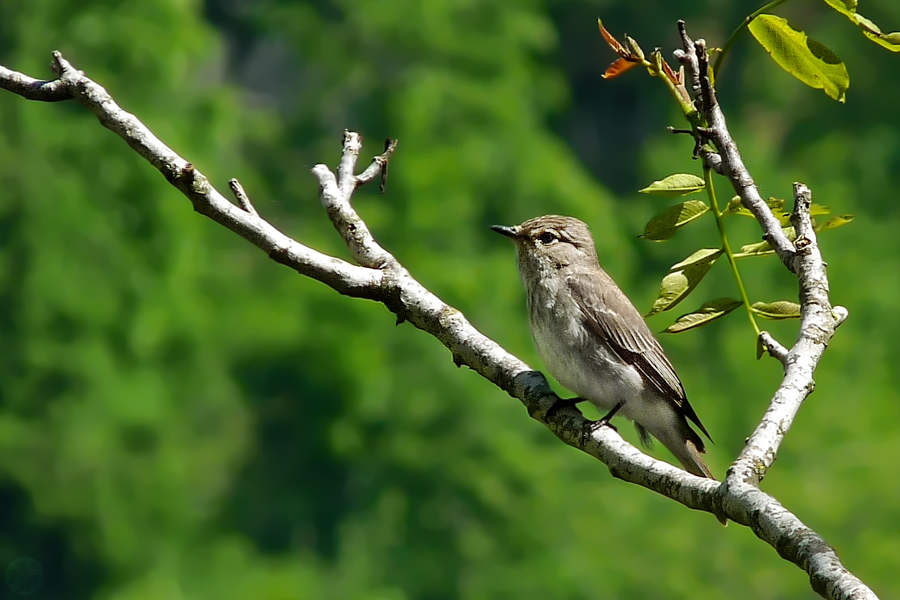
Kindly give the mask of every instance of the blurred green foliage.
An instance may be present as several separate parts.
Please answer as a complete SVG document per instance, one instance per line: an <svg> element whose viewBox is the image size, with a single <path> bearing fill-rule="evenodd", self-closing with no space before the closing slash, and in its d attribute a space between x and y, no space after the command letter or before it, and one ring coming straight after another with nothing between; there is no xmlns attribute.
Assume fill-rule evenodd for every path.
<svg viewBox="0 0 900 600"><path fill-rule="evenodd" d="M156 172L77 104L34 104L4 92L0 96L0 376L0 566L23 554L43 564L46 582L36 598L135 600L164 598L273 599L814 598L804 574L739 526L722 529L715 519L611 478L601 464L560 443L504 394L468 370L457 370L440 344L371 303L348 299L278 266L240 239L199 216ZM671 172L700 172L687 137L666 134L664 125L680 123L677 109L658 84L635 73L607 83L598 76L612 59L595 29L598 15L615 34L625 29L645 47L675 48L677 18L686 18L691 34L719 44L755 3L586 0L298 2L281 0L0 2L0 65L45 77L51 49L58 49L224 190L227 178L238 176L266 219L306 244L339 256L347 255L318 204L309 166L336 162L343 128L361 131L374 155L387 135L401 140L384 197L364 189L355 204L376 235L420 280L510 350L539 367L527 330L524 302L510 248L486 227L548 213L574 214L592 225L603 263L643 311L649 309L662 273L702 243L702 230L660 245L637 241L644 223L664 205L636 191ZM851 311L821 364L816 392L803 408L764 487L832 543L850 568L885 597L899 594L900 397L894 360L900 344L900 221L894 195L900 159L897 56L869 42L822 2L795 0L778 11L843 57L852 78L845 106L795 81L749 39L739 41L718 84L731 129L764 195L789 196L791 181L806 181L820 203L860 217L822 240L835 301ZM697 332L663 339L694 404L715 438L710 465L722 473L761 415L781 375L775 360L754 361L754 342L744 319L726 319ZM755 299L795 298L795 283L774 259L741 263L744 280ZM701 284L707 297L734 295L728 270L716 268ZM900 3L882 3L864 12L889 30L900 24ZM765 323L786 344L794 337L796 323ZM757 240L759 228L748 220L735 224L735 235Z"/></svg>

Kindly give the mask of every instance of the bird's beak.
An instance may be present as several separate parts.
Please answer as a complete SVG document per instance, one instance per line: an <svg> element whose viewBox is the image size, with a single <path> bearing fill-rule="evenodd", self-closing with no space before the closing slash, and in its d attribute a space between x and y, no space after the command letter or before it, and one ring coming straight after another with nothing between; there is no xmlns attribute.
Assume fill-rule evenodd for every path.
<svg viewBox="0 0 900 600"><path fill-rule="evenodd" d="M490 227L493 231L510 238L516 240L519 236L519 232L518 227L513 227L498 225L494 225Z"/></svg>

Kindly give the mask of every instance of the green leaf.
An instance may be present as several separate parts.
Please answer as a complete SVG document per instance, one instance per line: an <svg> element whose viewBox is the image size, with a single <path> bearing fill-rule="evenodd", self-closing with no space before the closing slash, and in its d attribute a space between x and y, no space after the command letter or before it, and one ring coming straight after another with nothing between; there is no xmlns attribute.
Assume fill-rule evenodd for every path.
<svg viewBox="0 0 900 600"><path fill-rule="evenodd" d="M865 36L877 44L882 46L893 52L900 52L900 32L893 32L886 34L872 32L867 25L875 25L871 21L857 14L855 20Z"/></svg>
<svg viewBox="0 0 900 600"><path fill-rule="evenodd" d="M754 256L762 256L774 254L774 250L767 241L762 241L755 243L745 245L741 247L740 252L733 254L736 259ZM845 214L836 216L823 223L815 225L814 230L820 232L841 227L849 223L855 218L855 214ZM811 208L811 214L815 215L828 214L831 210L827 207L813 204ZM784 227L783 230L788 239L792 241L796 239L796 233L793 227Z"/></svg>
<svg viewBox="0 0 900 600"><path fill-rule="evenodd" d="M864 33L870 33L879 36L879 37L883 35L880 28L871 20L855 12L854 16L854 20Z"/></svg>
<svg viewBox="0 0 900 600"><path fill-rule="evenodd" d="M842 215L838 215L823 223L814 227L815 231L820 232L840 227L849 223L855 218L855 214L846 214Z"/></svg>
<svg viewBox="0 0 900 600"><path fill-rule="evenodd" d="M766 241L761 242L755 243L742 246L739 252L733 255L735 259L753 256L763 256L775 253L770 243ZM793 227L784 227L783 231L789 240L793 241L797 237Z"/></svg>
<svg viewBox="0 0 900 600"><path fill-rule="evenodd" d="M723 211L722 215L735 214L753 218L754 216L751 211L743 206L740 196L734 196L728 203ZM776 208L772 208L772 201L778 199L770 198L769 206L777 213ZM783 199L782 202L782 210L783 208Z"/></svg>
<svg viewBox="0 0 900 600"><path fill-rule="evenodd" d="M767 204L770 209L783 227L789 225L791 213L786 211L785 210L785 200L780 198L768 197Z"/></svg>
<svg viewBox="0 0 900 600"><path fill-rule="evenodd" d="M794 302L783 300L769 303L757 302L751 305L751 308L754 313L766 319L773 320L795 319L800 317L800 305Z"/></svg>
<svg viewBox="0 0 900 600"><path fill-rule="evenodd" d="M707 324L724 316L738 307L741 306L742 302L731 298L720 298L703 304L700 308L693 312L680 316L673 324L663 331L663 333L678 333L699 327Z"/></svg>
<svg viewBox="0 0 900 600"><path fill-rule="evenodd" d="M791 213L787 212L774 212L774 216L778 219L782 227L789 225L790 221Z"/></svg>
<svg viewBox="0 0 900 600"><path fill-rule="evenodd" d="M722 213L723 217L730 214L742 214L752 216L749 210L743 207L740 196L734 196L729 202L726 206Z"/></svg>
<svg viewBox="0 0 900 600"><path fill-rule="evenodd" d="M771 254L774 254L774 250L767 240L760 242L742 246L740 252L733 254L734 258L741 258L753 256L763 256Z"/></svg>
<svg viewBox="0 0 900 600"><path fill-rule="evenodd" d="M854 17L857 3L853 0L845 1L847 0L824 0L824 2L837 11L855 21Z"/></svg>
<svg viewBox="0 0 900 600"><path fill-rule="evenodd" d="M831 97L841 102L845 102L845 93L849 86L849 75L845 66L839 57L823 44L807 37L805 33L795 29L783 18L763 13L748 24L751 33L781 67L801 81L813 88L822 89Z"/></svg>
<svg viewBox="0 0 900 600"><path fill-rule="evenodd" d="M785 212L785 200L780 198L768 197L767 204L770 209L774 212Z"/></svg>
<svg viewBox="0 0 900 600"><path fill-rule="evenodd" d="M641 193L668 196L679 196L705 189L705 181L696 175L683 173L670 175L662 180L655 181L649 186L638 191Z"/></svg>
<svg viewBox="0 0 900 600"><path fill-rule="evenodd" d="M698 265L708 263L710 267L723 252L721 249L705 248L697 251L682 261L674 265L670 268L670 272L687 268L692 268Z"/></svg>
<svg viewBox="0 0 900 600"><path fill-rule="evenodd" d="M790 224L790 219L791 213L785 211L785 200L780 198L770 197L767 202L774 215L780 222L782 226L786 226ZM734 214L754 218L753 213L743 207L739 197L735 196L728 204L723 212L723 215ZM829 214L831 208L813 203L810 208L810 212L813 216Z"/></svg>
<svg viewBox="0 0 900 600"><path fill-rule="evenodd" d="M895 32L883 34L878 26L874 22L867 18L856 12L857 0L822 0L835 10L845 16L858 27L866 37L878 44L894 52L900 52L900 32Z"/></svg>
<svg viewBox="0 0 900 600"><path fill-rule="evenodd" d="M661 282L658 296L651 309L646 316L648 317L670 309L676 305L687 296L700 282L710 269L718 257L724 252L720 249L708 249L700 249L684 260L671 267L669 272Z"/></svg>
<svg viewBox="0 0 900 600"><path fill-rule="evenodd" d="M810 215L813 216L828 215L831 211L830 207L825 206L814 203L810 204ZM791 212L779 212L773 207L773 211L783 227L790 225ZM771 201L776 199L770 197L770 207L772 207ZM781 200L782 210L785 201Z"/></svg>
<svg viewBox="0 0 900 600"><path fill-rule="evenodd" d="M646 224L644 233L641 237L648 240L659 241L671 238L677 230L709 211L709 206L701 200L690 200L671 207L653 218Z"/></svg>

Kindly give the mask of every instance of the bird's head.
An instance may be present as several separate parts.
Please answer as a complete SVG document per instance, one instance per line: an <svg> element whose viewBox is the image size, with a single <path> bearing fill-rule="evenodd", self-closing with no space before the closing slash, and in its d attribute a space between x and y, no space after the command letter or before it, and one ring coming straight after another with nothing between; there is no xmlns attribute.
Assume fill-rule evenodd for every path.
<svg viewBox="0 0 900 600"><path fill-rule="evenodd" d="M564 216L550 215L533 218L517 226L491 226L492 230L511 239L516 243L519 268L524 279L533 275L538 276L545 272L564 269L573 265L596 266L598 262L594 242L587 225L578 219Z"/></svg>

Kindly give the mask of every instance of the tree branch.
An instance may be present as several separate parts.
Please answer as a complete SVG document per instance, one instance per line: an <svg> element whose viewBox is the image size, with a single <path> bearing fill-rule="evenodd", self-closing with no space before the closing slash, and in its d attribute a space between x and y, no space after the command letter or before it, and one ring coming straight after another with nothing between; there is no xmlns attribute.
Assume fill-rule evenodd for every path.
<svg viewBox="0 0 900 600"><path fill-rule="evenodd" d="M790 272L796 275L800 288L801 324L798 342L788 351L766 332L760 334L760 341L770 354L785 365L785 375L766 413L728 474L729 482L741 481L757 486L774 461L781 442L789 429L802 403L814 388L814 371L838 324L846 318L847 310L840 307L833 311L828 296L828 283L825 265L818 248L810 211L811 192L804 184L794 183L794 210L790 219L797 234L793 244L786 236L781 225L759 193L728 130L711 81L705 42L701 40L694 41L688 36L683 20L678 25L683 47L675 53L694 83L695 103L708 126L698 132L714 142L719 152L704 148L701 153L716 172L728 178L741 197L743 205L752 211L764 230L765 236Z"/></svg>
<svg viewBox="0 0 900 600"><path fill-rule="evenodd" d="M774 461L779 447L803 402L814 389L814 372L837 326L837 321L829 301L827 274L817 243L810 213L811 193L808 187L800 183L794 183L794 209L791 219L797 233L794 245L796 249L792 261L792 269L797 275L800 287L801 321L798 340L783 358L785 375L762 420L748 440L744 449L729 471L729 478L738 478L747 483L758 484Z"/></svg>
<svg viewBox="0 0 900 600"><path fill-rule="evenodd" d="M761 331L759 337L762 344L765 348L769 355L775 358L785 366L789 351L766 331Z"/></svg>
<svg viewBox="0 0 900 600"><path fill-rule="evenodd" d="M688 35L683 21L678 22L683 47L674 54L690 75L695 103L706 127L698 128L698 135L713 142L717 151L704 144L699 153L713 171L728 178L746 208L751 211L764 230L764 237L772 246L787 269L797 276L800 290L801 322L797 341L789 351L766 332L761 332L760 341L770 354L785 366L784 377L759 425L748 439L744 449L729 469L724 486L725 511L731 519L734 512L729 502L738 495L748 501L774 461L779 448L803 402L815 388L814 372L835 330L849 316L846 308L829 305L827 272L818 246L810 212L811 192L804 184L794 183L794 210L790 219L797 235L793 243L787 238L781 225L761 196L729 132L711 80L705 42L701 40L693 41ZM795 529L785 546L771 535L767 526L755 532L779 551L782 556L804 568L810 575L813 588L826 598L875 598L874 594L842 566L836 555L816 533L801 525L801 529ZM783 520L794 521L795 517L782 514L783 508L773 501L765 509L773 524Z"/></svg>
<svg viewBox="0 0 900 600"><path fill-rule="evenodd" d="M764 237L773 247L785 265L792 269L793 247L771 210L761 196L755 182L744 164L736 143L731 137L709 76L709 67L705 41L701 40L694 41L688 36L684 22L679 20L678 25L683 47L675 52L675 57L685 68L691 79L695 103L707 126L703 131L716 145L719 156L714 157L709 149L701 147L700 155L713 167L714 171L727 177L746 208L751 211L764 230Z"/></svg>
<svg viewBox="0 0 900 600"><path fill-rule="evenodd" d="M68 83L63 81L61 77L53 80L38 80L0 66L0 87L30 100L49 102L57 102L72 99L74 96ZM61 61L64 62L59 52L54 51L52 55L53 59L52 68L58 75L62 74L63 66Z"/></svg>
<svg viewBox="0 0 900 600"><path fill-rule="evenodd" d="M383 194L387 171L387 166L390 158L397 147L398 140L387 140L385 146L385 151L380 155L374 158L371 165L363 172L356 177L357 182L357 186L363 185L373 180L381 174L382 178L380 190Z"/></svg>
<svg viewBox="0 0 900 600"><path fill-rule="evenodd" d="M243 188L238 180L233 178L228 182L233 194L241 207L242 208L253 216L258 218L259 215Z"/></svg>
<svg viewBox="0 0 900 600"><path fill-rule="evenodd" d="M94 113L103 125L118 135L190 200L195 210L240 235L267 253L271 258L346 295L377 300L398 316L438 339L452 354L454 362L471 368L524 404L530 416L552 430L562 441L604 462L615 477L640 485L694 509L703 510L747 526L782 555L809 573L815 591L829 598L874 598L873 594L845 568L823 540L771 497L747 482L741 458L732 470L724 483L694 476L640 452L610 428L593 428L576 408L560 402L542 375L476 330L459 311L449 306L415 280L390 253L379 245L350 203L355 188L378 177L397 145L392 143L361 175L353 175L363 141L357 133L344 132L342 155L336 175L322 164L311 169L319 183L321 202L360 267L317 252L287 237L257 215L239 184L232 186L241 208L226 200L191 163L174 153L133 116L120 108L103 88L74 68L57 52L53 53L59 79L41 82L0 66L0 86L27 99L46 101L75 99ZM798 238L811 241L794 255L793 247L781 250L796 263L793 270L812 273L809 286L801 285L805 314L802 337L785 362L799 369L797 378L809 377L836 323L827 300L827 286L813 232L805 230L809 204L801 199L797 209ZM813 339L812 328L821 322L828 315L830 326ZM800 342L813 346L813 360L801 356ZM734 167L735 146L729 159L723 155L726 173ZM760 443L769 440L769 429L755 437ZM756 450L746 460L756 460Z"/></svg>

